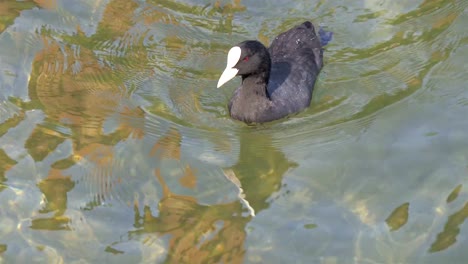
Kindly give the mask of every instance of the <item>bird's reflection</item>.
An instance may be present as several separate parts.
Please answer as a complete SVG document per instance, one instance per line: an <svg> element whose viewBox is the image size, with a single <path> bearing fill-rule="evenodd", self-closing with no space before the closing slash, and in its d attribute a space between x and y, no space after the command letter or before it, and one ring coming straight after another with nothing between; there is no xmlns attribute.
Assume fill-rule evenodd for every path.
<svg viewBox="0 0 468 264"><path fill-rule="evenodd" d="M193 196L175 194L169 188L160 170L156 169L154 173L163 191L162 199L158 202L157 211L152 211L149 205L135 205L135 231L129 232L129 238L153 242L158 238L169 237L168 250L165 262L170 263L243 263L245 254L246 226L252 220L252 215L240 199L232 202L207 206L200 203ZM285 172L297 165L287 160L284 154L273 146L270 138L265 136L261 139L250 132L240 134L241 150L237 164L226 170L236 177L239 187L243 189L244 198L257 214L268 208L271 201L271 196L281 188L282 178ZM197 173L191 169L186 169L185 174L181 179L182 185L196 181ZM167 153L177 153L173 147L180 144L165 142L165 146L173 146ZM163 137L161 141L176 140L179 137ZM161 149L161 155L164 155L165 149ZM177 133L173 131L168 133L173 135ZM154 238L148 240L148 236Z"/></svg>
<svg viewBox="0 0 468 264"><path fill-rule="evenodd" d="M149 207L145 206L143 215L139 215L139 208L135 207L135 226L139 230L131 233L131 237L143 233L155 234L159 236L170 236L168 253L166 263L204 263L209 262L242 263L246 233L244 227L250 219L242 216L243 207L238 201L230 203L208 206L199 204L194 197L174 194L170 191L159 171L155 170L155 174L163 190L163 196L158 204L159 214L155 217Z"/></svg>

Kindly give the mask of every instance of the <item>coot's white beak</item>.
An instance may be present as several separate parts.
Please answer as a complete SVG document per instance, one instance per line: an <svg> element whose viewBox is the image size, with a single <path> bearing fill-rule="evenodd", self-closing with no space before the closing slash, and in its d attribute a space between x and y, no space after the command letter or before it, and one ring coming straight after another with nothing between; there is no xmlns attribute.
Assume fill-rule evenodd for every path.
<svg viewBox="0 0 468 264"><path fill-rule="evenodd" d="M228 51L227 63L226 68L219 79L217 86L217 88L221 87L224 84L230 80L235 77L239 70L233 67L239 62L241 55L241 48L236 46L232 48L231 48L229 52Z"/></svg>

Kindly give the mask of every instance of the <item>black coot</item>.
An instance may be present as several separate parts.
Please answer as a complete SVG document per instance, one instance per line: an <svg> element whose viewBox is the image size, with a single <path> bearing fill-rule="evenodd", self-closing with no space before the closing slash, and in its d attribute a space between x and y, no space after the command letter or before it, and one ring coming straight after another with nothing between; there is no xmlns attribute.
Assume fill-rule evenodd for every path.
<svg viewBox="0 0 468 264"><path fill-rule="evenodd" d="M322 44L315 32L314 27L311 22L307 21L277 36L268 49L258 41L243 41L229 50L227 61L227 65L218 82L218 88L236 76L242 76L242 85L236 89L228 106L232 118L249 123L262 123L278 119L299 111L309 106L315 81L323 65L322 58ZM326 38L331 38L331 33L319 32Z"/></svg>

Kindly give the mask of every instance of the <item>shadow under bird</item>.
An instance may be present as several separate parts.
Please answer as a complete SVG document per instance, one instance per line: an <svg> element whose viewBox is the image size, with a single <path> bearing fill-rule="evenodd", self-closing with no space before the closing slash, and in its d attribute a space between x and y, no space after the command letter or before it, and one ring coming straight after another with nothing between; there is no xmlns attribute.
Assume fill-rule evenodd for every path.
<svg viewBox="0 0 468 264"><path fill-rule="evenodd" d="M321 30L318 37L311 22L307 21L276 36L268 49L260 41L253 40L244 41L233 47L228 52L226 68L222 74L217 84L218 88L236 76L242 76L242 84L235 91L228 105L229 112L232 118L248 123L262 123L279 119L307 108L310 104L315 81L323 65L323 46L332 38L332 33Z"/></svg>

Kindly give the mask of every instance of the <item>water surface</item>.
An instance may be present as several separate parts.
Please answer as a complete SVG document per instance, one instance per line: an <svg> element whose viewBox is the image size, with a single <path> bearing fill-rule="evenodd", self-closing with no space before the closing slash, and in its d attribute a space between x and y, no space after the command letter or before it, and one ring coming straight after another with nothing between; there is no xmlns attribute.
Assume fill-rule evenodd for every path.
<svg viewBox="0 0 468 264"><path fill-rule="evenodd" d="M467 60L468 56L468 2L462 0L390 1L357 1L345 5L340 1L240 1L168 0L131 1L123 0L89 1L56 0L14 1L0 2L0 194L0 263L178 263L467 263L468 234L465 221L468 216L468 120ZM229 118L226 105L239 80L232 81L221 89L216 89L217 79L225 65L226 54L231 46L246 39L258 39L267 44L279 33L307 19L334 32L334 39L325 49L325 65L317 82L311 107L300 114L264 125L248 126Z"/></svg>

